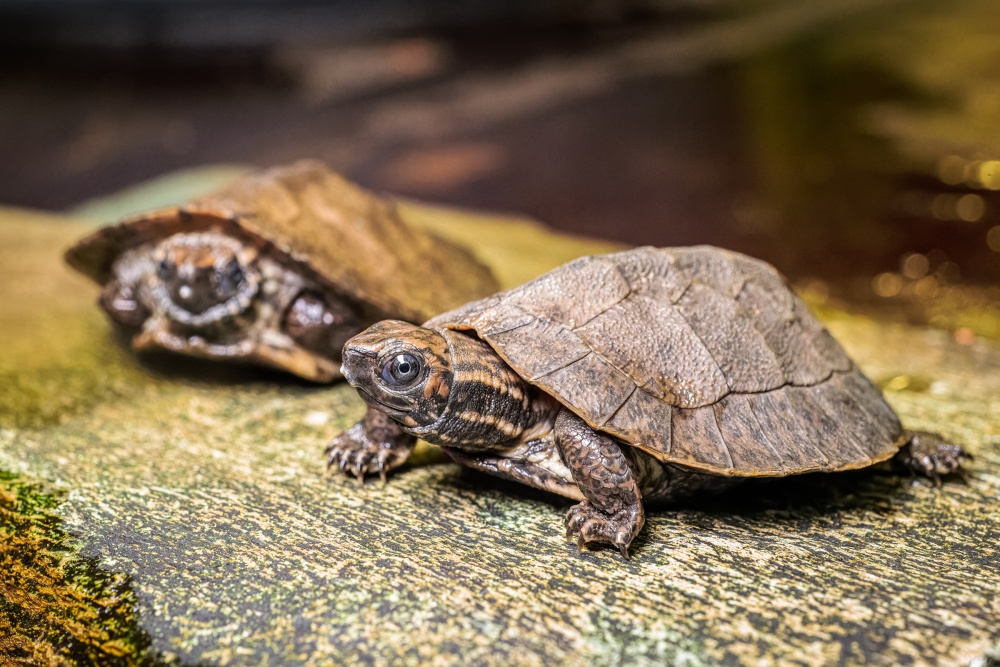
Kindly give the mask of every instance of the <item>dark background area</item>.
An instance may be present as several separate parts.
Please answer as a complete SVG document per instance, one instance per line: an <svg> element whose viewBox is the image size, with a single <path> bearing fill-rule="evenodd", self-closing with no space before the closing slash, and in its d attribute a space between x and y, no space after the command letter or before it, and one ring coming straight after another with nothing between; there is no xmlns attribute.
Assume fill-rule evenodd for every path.
<svg viewBox="0 0 1000 667"><path fill-rule="evenodd" d="M1000 7L992 0L941 3L913 0L615 0L524 2L371 1L363 3L248 0L6 0L0 11L0 203L60 210L176 169L211 163L269 165L305 157L319 157L367 187L455 205L526 213L560 229L638 244L674 245L712 243L766 257L822 298L830 295L950 327L990 330L948 313L997 308L1000 269Z"/></svg>

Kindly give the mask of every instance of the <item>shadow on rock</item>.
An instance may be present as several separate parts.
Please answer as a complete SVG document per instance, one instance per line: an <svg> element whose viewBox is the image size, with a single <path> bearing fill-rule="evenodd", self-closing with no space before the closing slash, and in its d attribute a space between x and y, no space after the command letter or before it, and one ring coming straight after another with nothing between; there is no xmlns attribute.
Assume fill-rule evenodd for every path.
<svg viewBox="0 0 1000 667"><path fill-rule="evenodd" d="M656 524L679 522L694 529L717 530L726 526L779 525L794 532L797 525L804 532L816 530L816 522L836 528L846 515L867 512L888 516L896 513L913 500L913 483L930 486L930 482L902 474L896 474L881 470L861 470L834 474L811 474L766 480L752 480L720 494L694 496L682 502L646 505L649 524L633 544L633 551L639 554L647 543L651 545L663 541ZM439 481L465 493L495 497L500 494L550 507L555 515L560 515L575 502L557 495L463 468L456 468L455 472ZM948 479L940 492L947 492L950 485L963 483L958 477Z"/></svg>
<svg viewBox="0 0 1000 667"><path fill-rule="evenodd" d="M226 387L266 383L277 384L306 389L321 388L330 386L309 381L284 371L235 360L231 362L208 359L197 358L160 350L150 350L137 353L132 350L130 342L134 332L122 327L115 327L113 336L114 341L125 353L134 355L144 369L157 378L177 382Z"/></svg>

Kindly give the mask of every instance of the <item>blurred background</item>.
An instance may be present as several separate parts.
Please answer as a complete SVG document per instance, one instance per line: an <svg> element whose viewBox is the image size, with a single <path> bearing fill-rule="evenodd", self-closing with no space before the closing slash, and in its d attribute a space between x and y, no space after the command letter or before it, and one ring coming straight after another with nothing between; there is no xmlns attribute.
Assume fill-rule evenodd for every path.
<svg viewBox="0 0 1000 667"><path fill-rule="evenodd" d="M949 329L959 343L971 344L978 336L1000 338L1000 2L993 0L512 0L1 0L0 25L0 203L60 211L171 171L208 164L263 165L317 157L370 188L443 203L528 214L561 230L637 244L675 245L710 243L762 256L790 275L815 305L829 302Z"/></svg>

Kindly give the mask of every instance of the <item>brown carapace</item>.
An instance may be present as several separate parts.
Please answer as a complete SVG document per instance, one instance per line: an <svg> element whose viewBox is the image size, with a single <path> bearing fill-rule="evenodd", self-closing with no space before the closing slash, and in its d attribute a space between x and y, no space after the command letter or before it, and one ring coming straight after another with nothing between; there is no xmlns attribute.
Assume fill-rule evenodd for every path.
<svg viewBox="0 0 1000 667"><path fill-rule="evenodd" d="M461 464L580 500L566 515L567 532L581 543L613 544L624 554L644 523L644 501L671 501L700 491L717 491L743 479L858 469L892 459L935 480L960 469L965 452L932 434L907 432L886 400L769 264L740 254L710 247L659 249L649 247L573 261L519 287L438 316L419 327L396 321L379 322L349 341L344 348L343 373L372 409L383 412L397 427L383 419L375 430L362 423L330 443L328 463L359 475L380 473L404 461L415 436L441 445Z"/></svg>
<svg viewBox="0 0 1000 667"><path fill-rule="evenodd" d="M387 317L419 321L495 291L497 285L490 271L465 249L405 223L396 204L356 186L315 161L302 161L246 176L221 192L198 198L185 205L137 215L83 239L65 254L69 264L102 285L100 304L111 318L129 332L135 350L160 349L211 359L245 361L274 367L323 383L340 377L340 352L345 341L371 323Z"/></svg>

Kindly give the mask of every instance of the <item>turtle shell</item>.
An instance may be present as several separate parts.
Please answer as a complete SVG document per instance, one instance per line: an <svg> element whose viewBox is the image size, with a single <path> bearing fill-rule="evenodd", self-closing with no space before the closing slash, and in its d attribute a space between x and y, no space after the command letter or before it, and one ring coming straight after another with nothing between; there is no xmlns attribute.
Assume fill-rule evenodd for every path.
<svg viewBox="0 0 1000 667"><path fill-rule="evenodd" d="M406 225L393 201L375 196L327 169L321 162L306 160L248 175L221 191L195 199L182 206L143 213L102 229L74 245L65 256L70 265L102 284L110 278L113 264L124 250L177 233L217 230L249 242L282 263L293 266L332 291L368 305L381 315L417 322L498 289L492 273L467 250L426 231Z"/></svg>
<svg viewBox="0 0 1000 667"><path fill-rule="evenodd" d="M575 260L521 286L433 318L424 326L476 332L523 378L547 392L593 426L664 461L715 474L737 476L779 476L816 471L837 471L864 467L894 455L902 441L902 429L897 416L881 395L770 264L714 247L644 248Z"/></svg>

